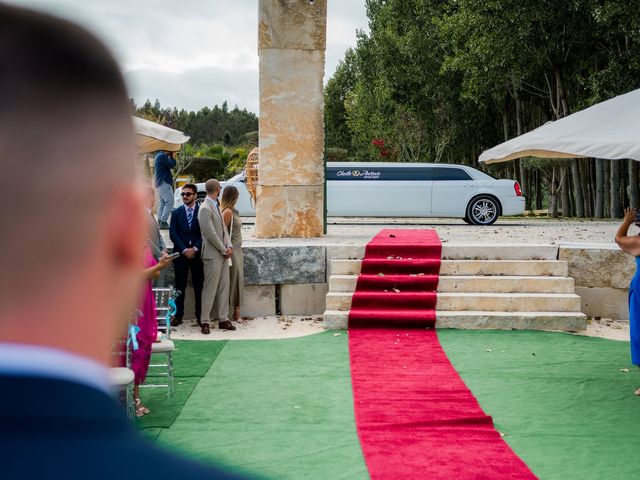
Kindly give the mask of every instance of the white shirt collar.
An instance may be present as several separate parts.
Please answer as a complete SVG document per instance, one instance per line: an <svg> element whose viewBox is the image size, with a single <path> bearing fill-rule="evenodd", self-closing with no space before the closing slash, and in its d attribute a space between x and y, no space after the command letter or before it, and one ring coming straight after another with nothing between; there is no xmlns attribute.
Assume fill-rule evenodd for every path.
<svg viewBox="0 0 640 480"><path fill-rule="evenodd" d="M107 367L97 361L61 350L55 348L23 344L0 342L0 375L38 377L65 380L89 386L110 394L112 390L109 380L109 372Z"/></svg>

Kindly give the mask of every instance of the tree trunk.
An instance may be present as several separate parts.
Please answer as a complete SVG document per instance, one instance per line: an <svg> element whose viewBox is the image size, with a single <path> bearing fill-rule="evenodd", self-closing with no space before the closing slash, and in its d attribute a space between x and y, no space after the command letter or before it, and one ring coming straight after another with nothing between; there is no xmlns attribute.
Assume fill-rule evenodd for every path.
<svg viewBox="0 0 640 480"><path fill-rule="evenodd" d="M571 209L569 193L569 183L568 179L569 173L567 167L562 167L561 199L562 205L562 213L563 217L571 217Z"/></svg>
<svg viewBox="0 0 640 480"><path fill-rule="evenodd" d="M504 141L510 140L509 139L509 127L508 114L506 96L505 97L505 108L502 114L503 120L503 131Z"/></svg>
<svg viewBox="0 0 640 480"><path fill-rule="evenodd" d="M638 162L632 159L628 159L629 183L629 193L630 201L629 206L632 208L638 208L639 204L639 173Z"/></svg>
<svg viewBox="0 0 640 480"><path fill-rule="evenodd" d="M590 189L590 159L584 159L580 165L581 182L583 191L583 197L584 213L587 218L593 217L592 207L591 202L592 197Z"/></svg>
<svg viewBox="0 0 640 480"><path fill-rule="evenodd" d="M548 215L553 218L557 218L558 216L558 211L557 200L558 196L557 193L550 193L549 200L549 206Z"/></svg>
<svg viewBox="0 0 640 480"><path fill-rule="evenodd" d="M620 174L621 178L620 199L622 209L630 205L628 189L629 185L629 179L628 160L621 160Z"/></svg>
<svg viewBox="0 0 640 480"><path fill-rule="evenodd" d="M618 218L622 216L622 211L620 199L620 160L611 160L610 186L609 190L610 198L610 218Z"/></svg>
<svg viewBox="0 0 640 480"><path fill-rule="evenodd" d="M604 161L601 159L596 159L595 184L595 218L603 218L604 214Z"/></svg>
<svg viewBox="0 0 640 480"><path fill-rule="evenodd" d="M571 161L571 171L573 183L573 191L575 207L575 213L578 218L584 218L584 202L583 197L582 186L580 177L578 161L576 158Z"/></svg>
<svg viewBox="0 0 640 480"><path fill-rule="evenodd" d="M609 160L603 161L603 175L604 203L603 216L609 219L610 215L610 183L611 161Z"/></svg>
<svg viewBox="0 0 640 480"><path fill-rule="evenodd" d="M543 206L542 190L540 170L536 170L535 179L535 206L536 210L542 210Z"/></svg>
<svg viewBox="0 0 640 480"><path fill-rule="evenodd" d="M561 179L557 177L562 176L561 169L553 165L552 172L551 181L549 187L549 206L548 215L553 218L558 218L558 191L561 184Z"/></svg>

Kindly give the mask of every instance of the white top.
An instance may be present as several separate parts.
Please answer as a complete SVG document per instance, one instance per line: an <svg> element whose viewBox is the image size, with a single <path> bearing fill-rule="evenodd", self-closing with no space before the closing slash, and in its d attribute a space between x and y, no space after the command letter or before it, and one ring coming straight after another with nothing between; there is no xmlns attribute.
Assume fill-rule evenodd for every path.
<svg viewBox="0 0 640 480"><path fill-rule="evenodd" d="M107 367L97 361L61 350L53 348L33 345L0 342L0 375L27 377L36 377L69 381L98 389L111 395L111 389Z"/></svg>

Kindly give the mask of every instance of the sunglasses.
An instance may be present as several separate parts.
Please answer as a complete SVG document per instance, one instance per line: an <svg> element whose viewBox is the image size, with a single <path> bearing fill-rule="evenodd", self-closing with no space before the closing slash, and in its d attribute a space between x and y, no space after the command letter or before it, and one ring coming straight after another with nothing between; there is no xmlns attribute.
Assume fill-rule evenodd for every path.
<svg viewBox="0 0 640 480"><path fill-rule="evenodd" d="M181 195L182 197L186 197L195 195L194 193L190 192L182 192Z"/></svg>

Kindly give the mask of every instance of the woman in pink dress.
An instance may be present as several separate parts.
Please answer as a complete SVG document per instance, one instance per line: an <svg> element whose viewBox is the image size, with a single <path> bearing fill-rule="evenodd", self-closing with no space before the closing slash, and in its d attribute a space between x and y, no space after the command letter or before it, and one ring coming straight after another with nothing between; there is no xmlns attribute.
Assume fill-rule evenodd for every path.
<svg viewBox="0 0 640 480"><path fill-rule="evenodd" d="M134 386L135 414L139 417L149 413L149 409L141 403L139 396L139 385L145 381L150 361L152 345L157 340L157 324L155 302L155 298L152 289L152 281L160 276L160 271L167 267L171 263L171 259L165 256L156 261L153 256L151 250L148 246L144 252L145 282L142 302L140 308L142 314L138 320L139 331L136 337L138 346L138 350L132 350L131 367L134 373Z"/></svg>

